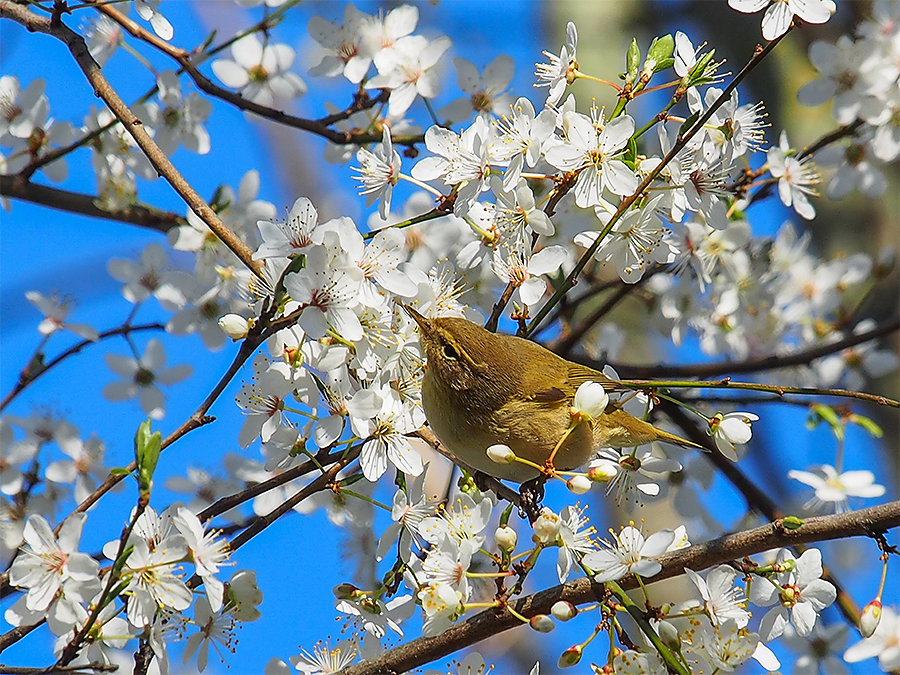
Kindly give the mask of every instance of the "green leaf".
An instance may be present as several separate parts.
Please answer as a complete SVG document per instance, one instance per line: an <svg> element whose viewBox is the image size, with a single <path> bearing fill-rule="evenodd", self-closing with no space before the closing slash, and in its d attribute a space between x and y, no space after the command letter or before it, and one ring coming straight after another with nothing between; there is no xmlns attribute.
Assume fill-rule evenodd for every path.
<svg viewBox="0 0 900 675"><path fill-rule="evenodd" d="M627 81L634 82L637 77L638 71L640 67L641 57L641 53L636 38L633 38L631 43L628 48L626 61L627 67Z"/></svg>
<svg viewBox="0 0 900 675"><path fill-rule="evenodd" d="M161 432L151 432L151 421L148 417L140 426L135 436L135 456L140 494L149 494L152 488L152 478L155 471L161 450Z"/></svg>
<svg viewBox="0 0 900 675"><path fill-rule="evenodd" d="M793 531L798 529L804 525L804 520L796 516L787 516L782 519L782 523L785 529Z"/></svg>
<svg viewBox="0 0 900 675"><path fill-rule="evenodd" d="M881 438L883 435L883 430L875 421L870 418L855 413L850 416L848 421L861 427L867 431L873 438Z"/></svg>
<svg viewBox="0 0 900 675"><path fill-rule="evenodd" d="M660 63L672 57L674 49L674 38L670 33L666 35L654 38L648 50L647 65L653 65L653 71L658 73Z"/></svg>
<svg viewBox="0 0 900 675"><path fill-rule="evenodd" d="M131 473L127 468L123 467L115 467L115 468L110 469L109 475L116 476L127 475Z"/></svg>
<svg viewBox="0 0 900 675"><path fill-rule="evenodd" d="M814 429L819 423L824 422L830 426L835 436L838 440L843 440L844 436L844 424L837 412L830 406L823 404L814 404L811 408L811 414L807 421L807 428Z"/></svg>

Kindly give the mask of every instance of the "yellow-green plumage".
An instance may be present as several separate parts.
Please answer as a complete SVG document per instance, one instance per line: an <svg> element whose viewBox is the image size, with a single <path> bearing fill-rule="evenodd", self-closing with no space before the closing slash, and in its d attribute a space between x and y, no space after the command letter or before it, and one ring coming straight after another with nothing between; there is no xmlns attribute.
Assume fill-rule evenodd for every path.
<svg viewBox="0 0 900 675"><path fill-rule="evenodd" d="M533 342L513 336L492 333L467 320L449 317L428 319L408 309L418 324L427 359L422 395L425 414L435 434L461 464L499 478L522 482L539 476L536 470L520 463L496 464L484 452L489 446L500 443L507 445L520 457L542 466L570 426L570 411L576 390L586 381L600 382L608 392L624 391L625 387L596 370L568 361ZM695 447L699 446L656 428L612 405L589 424L579 424L571 433L554 457L554 468L562 470L573 469L586 462L597 447L629 447L657 440Z"/></svg>

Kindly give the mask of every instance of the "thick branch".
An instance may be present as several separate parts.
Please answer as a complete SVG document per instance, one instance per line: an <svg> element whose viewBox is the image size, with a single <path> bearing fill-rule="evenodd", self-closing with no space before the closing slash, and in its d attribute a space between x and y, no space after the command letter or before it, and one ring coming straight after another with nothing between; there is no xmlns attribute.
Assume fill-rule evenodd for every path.
<svg viewBox="0 0 900 675"><path fill-rule="evenodd" d="M106 209L97 205L98 198L92 195L82 194L33 183L20 175L0 176L0 195L91 217L125 222L161 232L165 232L186 222L183 217L177 214L158 210L151 207L136 205L123 209Z"/></svg>
<svg viewBox="0 0 900 675"><path fill-rule="evenodd" d="M647 581L654 582L681 575L685 568L699 570L776 548L871 534L900 526L900 500L878 506L847 513L806 519L798 529L786 529L781 520L749 530L724 536L711 541L667 554L656 559L662 564L662 572ZM443 657L487 638L523 624L505 610L491 610L482 612L468 620L452 626L439 636L413 640L388 651L376 658L355 664L339 672L343 675L369 675L404 672ZM580 579L545 590L512 603L514 610L526 617L549 613L551 605L558 600L566 600L576 605L594 601L597 597L598 585L589 578ZM637 588L635 577L629 575L618 581L625 589Z"/></svg>

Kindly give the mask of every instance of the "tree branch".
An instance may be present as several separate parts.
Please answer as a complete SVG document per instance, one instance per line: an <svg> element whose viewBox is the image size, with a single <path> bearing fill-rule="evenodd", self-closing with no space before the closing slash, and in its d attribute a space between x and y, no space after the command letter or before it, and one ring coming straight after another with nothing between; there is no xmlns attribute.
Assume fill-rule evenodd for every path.
<svg viewBox="0 0 900 675"><path fill-rule="evenodd" d="M253 259L253 252L221 219L203 198L194 190L143 127L142 123L124 102L102 73L101 69L91 56L83 38L59 21L35 15L25 7L6 0L0 0L0 16L16 21L31 31L44 33L57 38L65 44L94 90L133 138L160 175L164 177L194 212L242 262L245 266L258 276L262 274L262 264Z"/></svg>
<svg viewBox="0 0 900 675"><path fill-rule="evenodd" d="M660 581L684 574L684 568L699 570L776 548L857 536L866 536L900 526L900 500L853 512L807 519L796 529L787 529L781 520L752 529L732 534L660 556L657 560L662 564L661 572L644 583ZM503 609L490 609L482 612L463 622L454 625L438 636L420 638L398 646L375 658L352 665L340 671L341 675L370 675L405 672L515 627L523 623ZM585 577L522 598L510 604L516 612L526 617L548 613L554 602L564 599L576 605L594 601L600 586L591 579ZM623 588L632 589L638 587L635 578L629 575L618 581Z"/></svg>
<svg viewBox="0 0 900 675"><path fill-rule="evenodd" d="M105 209L97 205L98 197L69 191L33 183L21 175L2 175L0 179L0 195L53 208L96 218L119 221L143 227L164 233L186 222L184 218L174 213L162 211L149 206L133 205L124 209Z"/></svg>

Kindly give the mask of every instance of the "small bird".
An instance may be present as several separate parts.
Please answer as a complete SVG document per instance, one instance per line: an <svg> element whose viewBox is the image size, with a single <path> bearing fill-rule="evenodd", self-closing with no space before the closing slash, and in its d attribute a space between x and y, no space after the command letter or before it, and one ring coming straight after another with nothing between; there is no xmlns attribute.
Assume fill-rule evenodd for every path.
<svg viewBox="0 0 900 675"><path fill-rule="evenodd" d="M422 389L422 398L425 415L436 436L462 465L501 479L522 483L545 475L532 467L518 462L500 464L491 460L486 453L488 446L504 443L519 457L543 467L571 425L570 411L577 388L586 381L598 382L609 392L625 392L627 388L598 371L567 360L531 341L513 336L492 333L470 321L456 317L426 318L410 306L404 307L418 325L427 360ZM659 441L697 448L701 446L661 430L621 409L616 403L610 402L605 411L589 421L575 426L552 458L552 469L572 470L587 461L597 447L623 448Z"/></svg>

